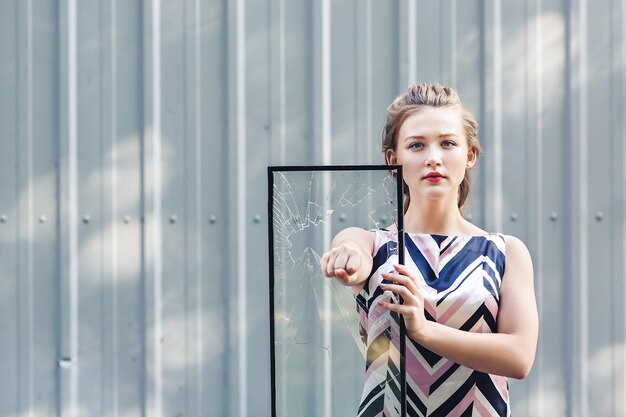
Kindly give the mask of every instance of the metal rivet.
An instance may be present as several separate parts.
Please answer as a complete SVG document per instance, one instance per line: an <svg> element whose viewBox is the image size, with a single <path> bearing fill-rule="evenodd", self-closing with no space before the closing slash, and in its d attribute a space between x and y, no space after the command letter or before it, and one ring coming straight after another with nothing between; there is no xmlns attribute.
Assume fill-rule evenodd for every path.
<svg viewBox="0 0 626 417"><path fill-rule="evenodd" d="M382 214L380 218L381 222L387 222L389 217L388 216L387 214Z"/></svg>
<svg viewBox="0 0 626 417"><path fill-rule="evenodd" d="M83 223L88 224L90 221L90 215L85 215L83 218Z"/></svg>
<svg viewBox="0 0 626 417"><path fill-rule="evenodd" d="M347 215L345 213L341 213L339 216L339 220L342 222L345 222L347 219Z"/></svg>
<svg viewBox="0 0 626 417"><path fill-rule="evenodd" d="M170 216L169 221L172 224L176 223L178 219L177 217L178 216L174 214Z"/></svg>
<svg viewBox="0 0 626 417"><path fill-rule="evenodd" d="M598 211L595 216L595 217L597 221L601 221L604 217L604 213L602 211Z"/></svg>
<svg viewBox="0 0 626 417"><path fill-rule="evenodd" d="M45 223L47 219L48 218L44 215L41 215L39 218L39 223Z"/></svg>
<svg viewBox="0 0 626 417"><path fill-rule="evenodd" d="M213 215L209 216L209 221L211 224L215 224L217 220L217 216L216 215Z"/></svg>
<svg viewBox="0 0 626 417"><path fill-rule="evenodd" d="M131 220L131 216L127 215L123 218L124 223L128 224L128 222L129 224Z"/></svg>
<svg viewBox="0 0 626 417"><path fill-rule="evenodd" d="M256 223L260 223L261 219L261 215L260 214L256 214L253 218L253 221Z"/></svg>
<svg viewBox="0 0 626 417"><path fill-rule="evenodd" d="M59 368L60 367L64 369L70 368L73 364L73 362L71 358L60 358L58 361Z"/></svg>
<svg viewBox="0 0 626 417"><path fill-rule="evenodd" d="M519 216L516 212L512 213L510 217L511 221L518 221L516 220L520 217Z"/></svg>
<svg viewBox="0 0 626 417"><path fill-rule="evenodd" d="M6 214L2 214L0 217L0 223L6 223L8 219L7 215Z"/></svg>
<svg viewBox="0 0 626 417"><path fill-rule="evenodd" d="M558 218L558 216L556 212L552 212L550 215L550 220L552 221L556 221Z"/></svg>

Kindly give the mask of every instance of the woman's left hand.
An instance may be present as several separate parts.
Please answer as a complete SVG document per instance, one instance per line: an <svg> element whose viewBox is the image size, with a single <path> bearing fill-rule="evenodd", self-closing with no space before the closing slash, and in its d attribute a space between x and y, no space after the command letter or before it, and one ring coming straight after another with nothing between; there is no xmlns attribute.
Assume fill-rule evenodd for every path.
<svg viewBox="0 0 626 417"><path fill-rule="evenodd" d="M402 304L397 304L381 301L378 303L386 309L403 315L407 334L417 341L421 333L427 325L427 320L424 313L424 299L423 294L416 280L404 265L394 265L395 272L382 274L385 280L392 282L394 284L387 284L381 283L380 286L383 290L392 292L402 297Z"/></svg>

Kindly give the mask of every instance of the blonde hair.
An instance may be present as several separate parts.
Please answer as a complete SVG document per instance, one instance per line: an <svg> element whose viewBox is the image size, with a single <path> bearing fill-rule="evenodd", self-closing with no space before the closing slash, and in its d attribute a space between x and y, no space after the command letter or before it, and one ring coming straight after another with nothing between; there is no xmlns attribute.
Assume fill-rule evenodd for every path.
<svg viewBox="0 0 626 417"><path fill-rule="evenodd" d="M386 120L382 135L382 151L388 164L386 156L388 150L396 151L399 131L401 126L408 116L418 112L422 108L426 106L435 107L446 107L457 108L461 117L469 151L474 153L477 160L481 152L481 148L477 138L478 124L473 115L462 106L458 93L454 89L434 83L409 84L405 93L397 97L388 107ZM461 212L470 190L471 184L469 169L466 169L464 178L459 186L457 206ZM404 209L405 213L411 200L405 183L404 192L406 196Z"/></svg>

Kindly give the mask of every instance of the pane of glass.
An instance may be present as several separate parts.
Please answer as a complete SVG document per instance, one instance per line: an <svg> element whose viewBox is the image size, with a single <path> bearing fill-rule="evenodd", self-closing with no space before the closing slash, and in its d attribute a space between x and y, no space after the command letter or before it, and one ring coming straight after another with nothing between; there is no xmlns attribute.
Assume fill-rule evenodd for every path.
<svg viewBox="0 0 626 417"><path fill-rule="evenodd" d="M377 408L385 409L388 416L400 416L400 380L401 366L398 318L379 308L376 304L364 305L362 297L356 297L351 288L323 276L320 269L320 257L329 249L334 235L346 227L355 226L367 229L386 228L397 222L400 215L396 179L387 168L382 170L364 169L341 170L273 171L270 178L273 184L271 207L273 218L273 284L275 408L277 417L317 416L324 417L358 416L360 404L363 408L374 399Z"/></svg>

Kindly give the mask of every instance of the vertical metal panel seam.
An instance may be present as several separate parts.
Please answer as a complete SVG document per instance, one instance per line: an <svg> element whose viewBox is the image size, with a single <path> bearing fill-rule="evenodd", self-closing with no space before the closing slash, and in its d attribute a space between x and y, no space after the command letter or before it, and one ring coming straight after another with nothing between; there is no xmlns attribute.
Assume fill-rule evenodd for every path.
<svg viewBox="0 0 626 417"><path fill-rule="evenodd" d="M487 106L486 93L488 89L486 80L487 70L487 32L486 28L487 16L487 8L484 1L478 3L480 8L479 15L478 29L479 37L479 65L480 76L479 80L480 84L479 103L480 116L478 117L479 126L483 126L481 135L482 139L488 136L485 131L485 126L488 134L488 127L486 122L487 118ZM479 189L480 194L479 215L480 224L485 225L487 209L487 187L485 186ZM479 179L482 184L487 184L486 168L482 168L479 172ZM489 159L485 157L486 163Z"/></svg>
<svg viewBox="0 0 626 417"><path fill-rule="evenodd" d="M78 274L78 189L77 144L77 34L76 27L77 23L76 0L68 0L68 130L69 196L68 213L69 239L69 299L70 321L69 325L70 341L70 351L71 365L69 370L70 376L70 389L69 396L70 416L76 416L78 412L79 368L78 348L79 338L78 301L79 297Z"/></svg>
<svg viewBox="0 0 626 417"><path fill-rule="evenodd" d="M580 181L579 197L580 211L578 220L579 224L579 234L578 248L580 260L580 288L579 292L580 312L580 363L580 370L581 378L579 398L581 402L580 407L581 417L589 417L589 406L588 395L589 391L588 376L588 316L589 312L587 295L588 291L588 190L587 177L588 173L587 154L588 145L587 136L588 128L587 77L587 7L586 0L579 0L578 6L579 28L578 38L579 44L579 103L578 125L579 129L579 144L578 161L580 173L579 177Z"/></svg>
<svg viewBox="0 0 626 417"><path fill-rule="evenodd" d="M502 61L501 50L502 46L501 25L501 0L494 0L493 21L493 104L493 156L492 161L494 192L493 191L494 217L494 229L501 232L503 225L503 215L502 206L503 202L502 183L502 93Z"/></svg>
<svg viewBox="0 0 626 417"><path fill-rule="evenodd" d="M543 113L542 109L543 103L543 82L542 75L543 71L542 48L543 44L542 29L543 28L541 0L536 0L536 19L537 23L535 28L536 32L536 60L535 76L537 77L536 84L536 135L535 147L537 162L535 166L537 168L536 185L537 194L538 198L537 205L536 243L537 245L535 257L539 277L536 287L538 308L540 312L543 311L543 287L543 217L542 213L543 207L543 160L542 162L543 150L542 146L543 138L542 134L543 124ZM543 415L543 411L544 391L543 387L544 383L543 363L544 357L541 350L539 350L537 360L540 373L537 378L538 386L538 403L534 405L538 415ZM539 332L540 337L544 327L540 327Z"/></svg>
<svg viewBox="0 0 626 417"><path fill-rule="evenodd" d="M196 158L196 191L196 260L196 349L197 361L196 372L197 396L196 412L198 417L203 415L203 374L202 370L204 361L203 348L203 284L203 241L202 198L202 99L201 55L202 25L200 0L194 0L195 24L195 124L196 146L195 154Z"/></svg>
<svg viewBox="0 0 626 417"><path fill-rule="evenodd" d="M286 87L285 42L285 0L279 0L279 120L280 118L279 130L280 164L286 164Z"/></svg>
<svg viewBox="0 0 626 417"><path fill-rule="evenodd" d="M408 39L407 45L408 51L408 78L407 83L413 83L417 81L418 74L417 67L417 0L408 0L408 11L407 15L408 23L408 31L407 29Z"/></svg>
<svg viewBox="0 0 626 417"><path fill-rule="evenodd" d="M451 0L451 14L450 21L452 22L451 27L451 85L456 89L457 77L457 0Z"/></svg>
<svg viewBox="0 0 626 417"><path fill-rule="evenodd" d="M153 337L153 354L154 368L153 372L154 388L154 409L155 417L162 417L162 393L162 322L162 252L161 241L162 236L161 219L162 215L161 142L161 42L160 32L161 6L160 0L153 0L152 9L152 91L153 151L152 155L153 205L154 212L152 225L153 229L153 266L154 270L153 297L154 330Z"/></svg>
<svg viewBox="0 0 626 417"><path fill-rule="evenodd" d="M626 103L626 81L624 71L626 67L626 0L622 0L621 4L622 8L621 22L622 30L622 35L620 38L622 43L620 67L622 71L620 75L620 86L621 98L620 103L623 107ZM621 265L622 269L622 305L626 299L626 218L622 212L621 216L622 226L622 261ZM626 129L624 129L624 122L621 118L622 127L621 131L622 137L622 181L626 181ZM622 412L626 412L626 383L622 387ZM626 198L626 184L622 183L622 204L626 203L623 199ZM622 350L622 364L626 365L626 348ZM626 319L622 318L623 335L626 335ZM622 344L626 344L626 340L622 340Z"/></svg>
<svg viewBox="0 0 626 417"><path fill-rule="evenodd" d="M572 306L575 298L577 281L576 268L576 262L573 258L576 248L574 240L575 236L575 187L576 179L574 175L573 163L576 153L575 145L571 147L563 147L564 158L563 177L572 179L571 183L565 189L562 199L563 209L567 218L563 234L564 248L561 261L564 267L564 277L571 276L574 280L572 286L567 286L563 289L564 295L562 313L565 321L563 346L564 350L563 361L564 397L565 411L566 415L574 415L575 394L577 383L577 369L574 369L576 351L575 340L576 336L574 325L575 319ZM576 140L574 133L574 117L573 68L573 25L574 16L572 4L574 0L562 2L562 12L564 16L565 32L564 86L563 115L563 124L564 134L561 142L565 143L568 138L575 144Z"/></svg>
<svg viewBox="0 0 626 417"><path fill-rule="evenodd" d="M331 19L330 0L321 0L321 83L322 95L321 99L322 113L322 161L326 166L331 164L331 132L332 126L331 111ZM330 355L324 355L324 416L332 417L332 372ZM331 310L331 296L329 287L324 285L323 294L323 302L325 315L324 319L323 338L325 346L330 347L331 339L331 323L328 314ZM331 239L330 223L324 223L323 236L323 247L329 247ZM330 189L330 179L329 175L324 175L323 187L325 191ZM329 209L326 205L330 203L325 200L325 210Z"/></svg>
<svg viewBox="0 0 626 417"><path fill-rule="evenodd" d="M239 403L239 417L247 417L247 331L247 304L246 283L247 267L246 236L246 156L245 148L246 138L246 79L246 61L245 0L236 0L236 89L237 145L237 203L238 225L237 229L238 269L238 353Z"/></svg>
<svg viewBox="0 0 626 417"><path fill-rule="evenodd" d="M367 0L365 3L365 27L366 25L365 64L366 67L365 72L366 108L366 137L370 140L374 138L373 127L373 120L372 107L373 103L372 96L372 65L373 67L372 57L372 0ZM373 162L373 146L366 146L366 158L368 164Z"/></svg>
<svg viewBox="0 0 626 417"><path fill-rule="evenodd" d="M117 62L116 57L117 53L116 44L117 37L116 24L116 8L117 0L111 0L111 40L111 65L110 69L111 73L111 172L111 206L112 220L111 269L112 274L111 278L112 284L111 300L112 308L112 342L111 340L112 352L112 404L113 416L119 416L119 408L118 343L118 331L117 327L118 319L118 301L117 297L119 273L118 268L118 255L117 251L118 233L118 214L117 210L118 206L117 191L118 191L117 162L117 92Z"/></svg>
<svg viewBox="0 0 626 417"><path fill-rule="evenodd" d="M27 277L28 295L28 338L29 344L28 349L28 414L34 417L34 383L35 379L34 366L34 251L34 201L33 178L33 60L33 47L32 0L27 0L27 24L26 33L27 47L26 56L27 78L26 82L27 94L27 124L26 128L27 142L28 217L27 221L28 227Z"/></svg>
<svg viewBox="0 0 626 417"><path fill-rule="evenodd" d="M444 81L446 73L444 69L444 48L447 46L444 41L445 39L444 33L448 30L447 25L444 29L444 2L438 2L437 14L438 22L438 32L437 36L441 41L441 45L436 49L437 53L437 62L439 66L437 76L439 82L443 83L449 81Z"/></svg>
<svg viewBox="0 0 626 417"><path fill-rule="evenodd" d="M624 213L624 209L626 185L626 173L625 169L626 161L624 154L625 144L624 126L620 111L624 105L624 91L623 76L625 67L623 58L624 44L624 1L611 1L611 68L621 68L623 71L612 71L611 80L611 146L613 150L611 159L612 173L618 173L614 177L617 183L617 187L613 183L610 202L611 206L611 221L621 226L612 231L611 247L611 264L612 276L621 278L612 280L613 323L612 346L612 357L614 364L613 369L622 369L622 372L614 372L612 376L612 386L617 388L613 390L612 407L613 415L623 414L626 410L624 402L624 378L626 374L624 355L626 351L624 338L625 334L623 327L624 323L624 278L626 271L624 267L625 257L623 252L626 235ZM622 7L621 14L615 13L614 8ZM622 387L622 392L618 392L617 387ZM618 23L615 28L616 19Z"/></svg>
<svg viewBox="0 0 626 417"><path fill-rule="evenodd" d="M16 244L15 292L16 310L15 344L17 365L15 374L17 387L16 392L17 400L15 406L16 415L22 413L27 416L33 417L32 409L34 376L33 369L33 343L29 343L33 334L32 318L27 318L28 327L24 330L22 317L32 310L32 295L26 298L26 307L24 307L23 292L24 286L32 287L32 274L29 266L32 255L31 245L32 239L28 239L26 249L27 263L25 280L23 270L22 253L24 244ZM15 48L16 62L14 68L17 86L15 90L14 103L16 110L15 179L14 179L16 207L21 205L23 197L20 192L20 186L22 171L20 167L23 150L19 140L26 134L27 154L29 154L32 119L30 108L32 100L30 90L32 82L31 66L32 47L30 46L32 33L31 14L31 0L27 0L21 4L16 3L15 14L15 22L21 22L23 13L26 17L26 31L22 30L16 24L15 33ZM28 199L26 226L28 236L32 236L33 209L32 200L32 192L28 186L26 198ZM21 210L16 210L15 240L23 233L22 228L23 222ZM20 78L24 56L22 51L26 51L26 81ZM31 164L27 155L27 177L31 177ZM26 102L24 107L23 95L24 87L26 91ZM22 37L26 39L26 48L22 47ZM26 124L23 120L24 109L26 114ZM22 9L22 4L26 4L26 13Z"/></svg>
<svg viewBox="0 0 626 417"><path fill-rule="evenodd" d="M151 110L149 96L152 83L148 70L151 59L151 49L148 45L149 41L148 30L152 27L149 1L142 1L141 6L141 34L140 39L142 56L139 61L140 77L143 77L141 88L141 98L138 106L141 112L141 117L139 121L141 125L141 135L139 143L140 172L139 185L140 192L139 209L141 220L139 225L140 233L140 271L139 288L141 292L138 309L138 315L141 330L140 347L139 353L141 357L140 366L139 391L140 417L146 417L150 403L149 398L150 394L149 389L148 371L149 367L149 334L148 329L149 313L147 308L148 304L148 292L149 286L148 282L149 270L148 257L150 246L148 237L149 227L147 212L149 203L149 197L146 192L149 177L148 164L148 154L150 135L148 124Z"/></svg>
<svg viewBox="0 0 626 417"><path fill-rule="evenodd" d="M330 164L332 159L331 152L331 128L332 124L331 117L331 35L330 8L330 0L322 0L321 21L321 63L322 69L321 73L322 79L321 81L322 89L322 156L323 164Z"/></svg>

